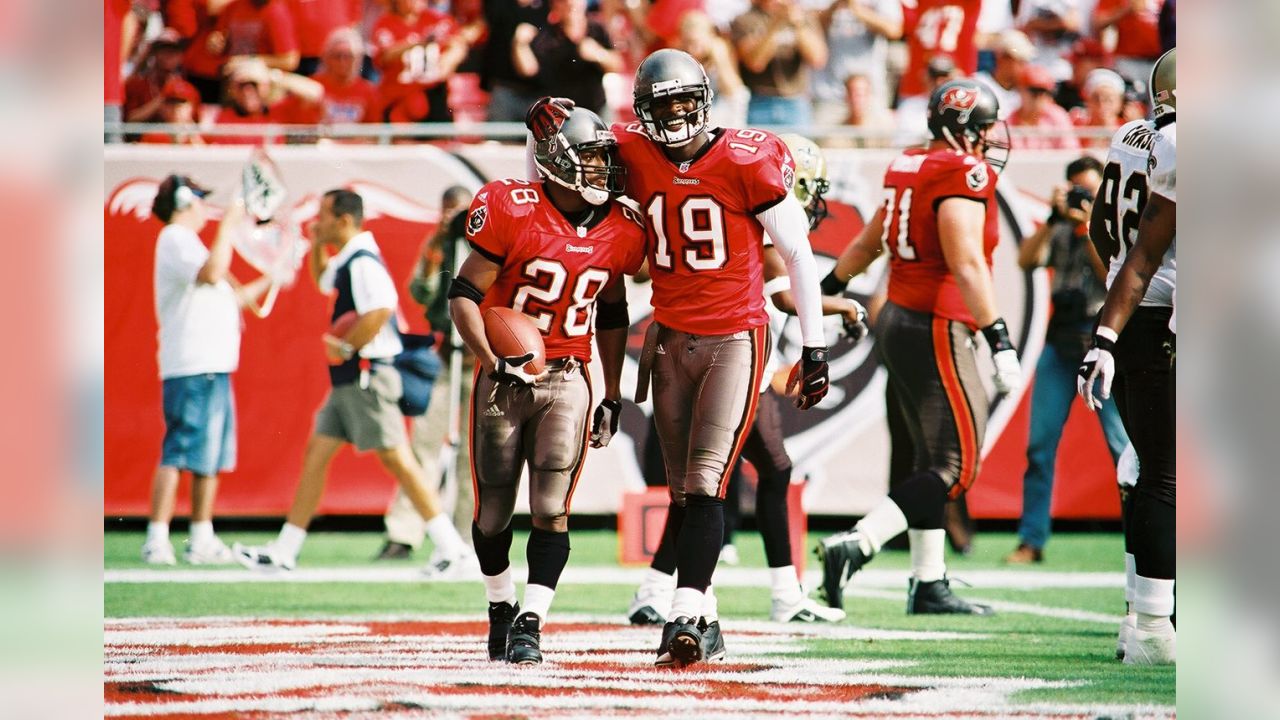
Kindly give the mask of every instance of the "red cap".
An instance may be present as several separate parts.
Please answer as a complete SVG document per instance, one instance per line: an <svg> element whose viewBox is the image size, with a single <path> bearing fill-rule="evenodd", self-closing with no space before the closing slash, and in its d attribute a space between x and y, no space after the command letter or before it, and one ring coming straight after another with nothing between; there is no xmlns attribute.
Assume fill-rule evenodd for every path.
<svg viewBox="0 0 1280 720"><path fill-rule="evenodd" d="M1056 83L1050 72L1041 66L1035 65L1029 65L1025 67L1020 75L1019 82L1022 87L1030 89L1040 89L1052 92L1056 89Z"/></svg>

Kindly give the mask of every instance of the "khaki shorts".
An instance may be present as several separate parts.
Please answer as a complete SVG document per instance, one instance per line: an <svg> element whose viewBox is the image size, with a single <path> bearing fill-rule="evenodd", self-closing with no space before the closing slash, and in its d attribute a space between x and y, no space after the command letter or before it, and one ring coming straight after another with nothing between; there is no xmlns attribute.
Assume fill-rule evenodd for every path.
<svg viewBox="0 0 1280 720"><path fill-rule="evenodd" d="M316 433L350 442L360 451L391 448L408 443L403 417L398 404L402 391L402 383L399 373L392 366L378 365L371 371L368 389L362 389L358 382L334 386L317 414L315 424Z"/></svg>

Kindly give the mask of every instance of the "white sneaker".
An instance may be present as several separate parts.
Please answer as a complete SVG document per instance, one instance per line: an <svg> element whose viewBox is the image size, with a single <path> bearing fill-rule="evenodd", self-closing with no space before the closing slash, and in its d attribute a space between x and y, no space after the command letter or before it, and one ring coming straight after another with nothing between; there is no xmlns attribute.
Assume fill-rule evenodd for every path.
<svg viewBox="0 0 1280 720"><path fill-rule="evenodd" d="M820 604L806 596L801 596L800 601L788 604L785 600L773 599L771 608L770 619L775 622L818 623L823 622L836 623L846 618L846 613L841 609L828 607Z"/></svg>
<svg viewBox="0 0 1280 720"><path fill-rule="evenodd" d="M1118 634L1115 654L1116 660L1123 660L1126 655L1126 650L1136 626L1136 613L1128 613L1121 622Z"/></svg>
<svg viewBox="0 0 1280 720"><path fill-rule="evenodd" d="M479 580L482 576L477 558L473 549L465 548L462 552L452 555L445 555L437 549L432 555L426 566L422 570L422 574L429 580Z"/></svg>
<svg viewBox="0 0 1280 720"><path fill-rule="evenodd" d="M167 539L162 541L154 541L145 543L141 550L141 558L145 563L155 565L176 565L176 558L172 544Z"/></svg>
<svg viewBox="0 0 1280 720"><path fill-rule="evenodd" d="M1169 620L1165 619L1155 630L1145 630L1139 626L1134 627L1126 645L1124 665L1153 665L1176 664L1176 631Z"/></svg>
<svg viewBox="0 0 1280 720"><path fill-rule="evenodd" d="M224 565L233 564L237 561L230 548L219 538L215 536L211 539L200 542L188 541L184 554L184 558L187 563L195 565Z"/></svg>
<svg viewBox="0 0 1280 720"><path fill-rule="evenodd" d="M735 545L729 544L722 547L718 560L718 564L730 566L737 566L740 562L740 557Z"/></svg>
<svg viewBox="0 0 1280 720"><path fill-rule="evenodd" d="M290 571L296 567L296 558L287 556L275 548L273 544L269 543L263 546L245 546L236 542L231 549L235 560L248 569L263 572Z"/></svg>

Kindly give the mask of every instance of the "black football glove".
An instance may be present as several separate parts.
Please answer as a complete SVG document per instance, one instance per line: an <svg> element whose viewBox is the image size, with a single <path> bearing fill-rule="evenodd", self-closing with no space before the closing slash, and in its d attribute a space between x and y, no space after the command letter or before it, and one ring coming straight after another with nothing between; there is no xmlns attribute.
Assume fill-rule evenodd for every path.
<svg viewBox="0 0 1280 720"><path fill-rule="evenodd" d="M531 132L535 141L544 142L557 134L570 112L575 106L574 101L568 98L545 96L540 98L531 105L527 113L525 121L526 126Z"/></svg>
<svg viewBox="0 0 1280 720"><path fill-rule="evenodd" d="M607 446L619 429L622 406L620 400L611 400L606 398L601 401L594 412L590 441L591 447L598 448Z"/></svg>
<svg viewBox="0 0 1280 720"><path fill-rule="evenodd" d="M489 378L497 382L511 385L520 386L535 385L538 377L529 373L524 368L525 364L533 360L535 355L532 351L522 356L504 357L499 357L494 372L490 373Z"/></svg>
<svg viewBox="0 0 1280 720"><path fill-rule="evenodd" d="M794 403L801 410L813 407L825 397L829 388L828 352L826 348L816 347L804 347L800 361L796 363L792 370L787 383L786 392L789 395L798 388L799 396Z"/></svg>

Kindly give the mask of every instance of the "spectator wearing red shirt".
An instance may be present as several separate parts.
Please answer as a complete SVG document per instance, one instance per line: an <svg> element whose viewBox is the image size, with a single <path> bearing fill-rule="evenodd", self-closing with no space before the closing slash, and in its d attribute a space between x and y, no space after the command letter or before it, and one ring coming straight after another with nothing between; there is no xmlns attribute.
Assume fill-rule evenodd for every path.
<svg viewBox="0 0 1280 720"><path fill-rule="evenodd" d="M209 37L217 28L218 16L232 0L164 0L162 14L166 27L174 28L186 43L186 52L183 59L183 67L187 78L200 92L202 102L206 104L217 104L221 101L222 80L222 69L225 59L221 52L212 52L209 47Z"/></svg>
<svg viewBox="0 0 1280 720"><path fill-rule="evenodd" d="M246 56L262 60L268 68L292 71L298 66L300 55L297 37L289 11L283 0L233 0L218 17L217 27L209 36L207 42L209 51L230 58Z"/></svg>
<svg viewBox="0 0 1280 720"><path fill-rule="evenodd" d="M1074 133L1074 126L1067 112L1053 101L1056 84L1051 75L1044 67L1029 64L1024 70L1020 85L1022 97L1020 108L1009 118L1010 126L1039 129L1039 133L1029 136L1015 133L1012 138L1012 147L1019 149L1079 149L1079 142Z"/></svg>
<svg viewBox="0 0 1280 720"><path fill-rule="evenodd" d="M924 83L925 68L930 60L942 54L950 57L963 76L972 75L977 69L977 47L975 41L983 0L919 0L911 4L904 2L903 17L903 37L907 45L908 61L902 77L899 92L899 98L925 94L927 89Z"/></svg>
<svg viewBox="0 0 1280 720"><path fill-rule="evenodd" d="M1071 109L1070 116L1074 124L1078 127L1104 128L1113 131L1121 125L1125 99L1125 83L1122 77L1115 72L1104 68L1097 68L1090 72L1084 84L1085 106ZM1109 136L1090 140L1084 144L1091 147L1109 147Z"/></svg>
<svg viewBox="0 0 1280 720"><path fill-rule="evenodd" d="M324 88L323 99L318 103L310 103L297 96L286 98L286 115L293 122L311 124L335 124L381 122L379 94L376 86L360 76L361 60L364 55L363 42L358 32L352 28L340 28L330 35L322 55L319 70L310 77Z"/></svg>
<svg viewBox="0 0 1280 720"><path fill-rule="evenodd" d="M180 76L176 75L169 78L158 94L160 109L156 120L163 123L188 126L191 131L174 134L167 132L144 133L139 141L146 144L205 145L204 139L196 132L195 109L200 103L200 96L196 88Z"/></svg>
<svg viewBox="0 0 1280 720"><path fill-rule="evenodd" d="M158 122L163 101L162 90L171 78L182 77L183 40L176 30L165 28L151 43L141 64L125 82L124 118L128 122Z"/></svg>
<svg viewBox="0 0 1280 720"><path fill-rule="evenodd" d="M390 122L450 121L451 117L447 104L447 80L465 57L468 48L451 17L426 7L420 0L391 0L388 12L375 23L372 35L372 54L383 75L379 88L383 117Z"/></svg>
<svg viewBox="0 0 1280 720"><path fill-rule="evenodd" d="M293 104L286 101L289 96L297 96L299 101L317 105L323 99L324 89L318 82L302 76L270 68L259 58L235 58L227 62L226 99L216 113L213 125L218 126L245 124L283 123L290 121L288 115ZM217 144L261 144L267 139L265 134L241 136L213 135L208 141Z"/></svg>
<svg viewBox="0 0 1280 720"><path fill-rule="evenodd" d="M1114 27L1116 36L1114 51L1116 58L1116 70L1130 81L1147 83L1155 60L1163 53L1159 29L1159 17L1165 0L1099 0L1093 14L1093 32L1101 37L1104 30Z"/></svg>
<svg viewBox="0 0 1280 720"><path fill-rule="evenodd" d="M104 7L104 120L109 123L123 120L122 106L124 99L124 87L122 81L123 58L129 57L138 28L137 19L130 10L132 6L130 0L105 0ZM117 134L113 134L107 139L118 142L122 138Z"/></svg>
<svg viewBox="0 0 1280 720"><path fill-rule="evenodd" d="M340 28L354 28L362 12L362 3L358 0L287 0L287 6L294 26L301 58L295 72L307 76L313 76L319 68L328 39Z"/></svg>

